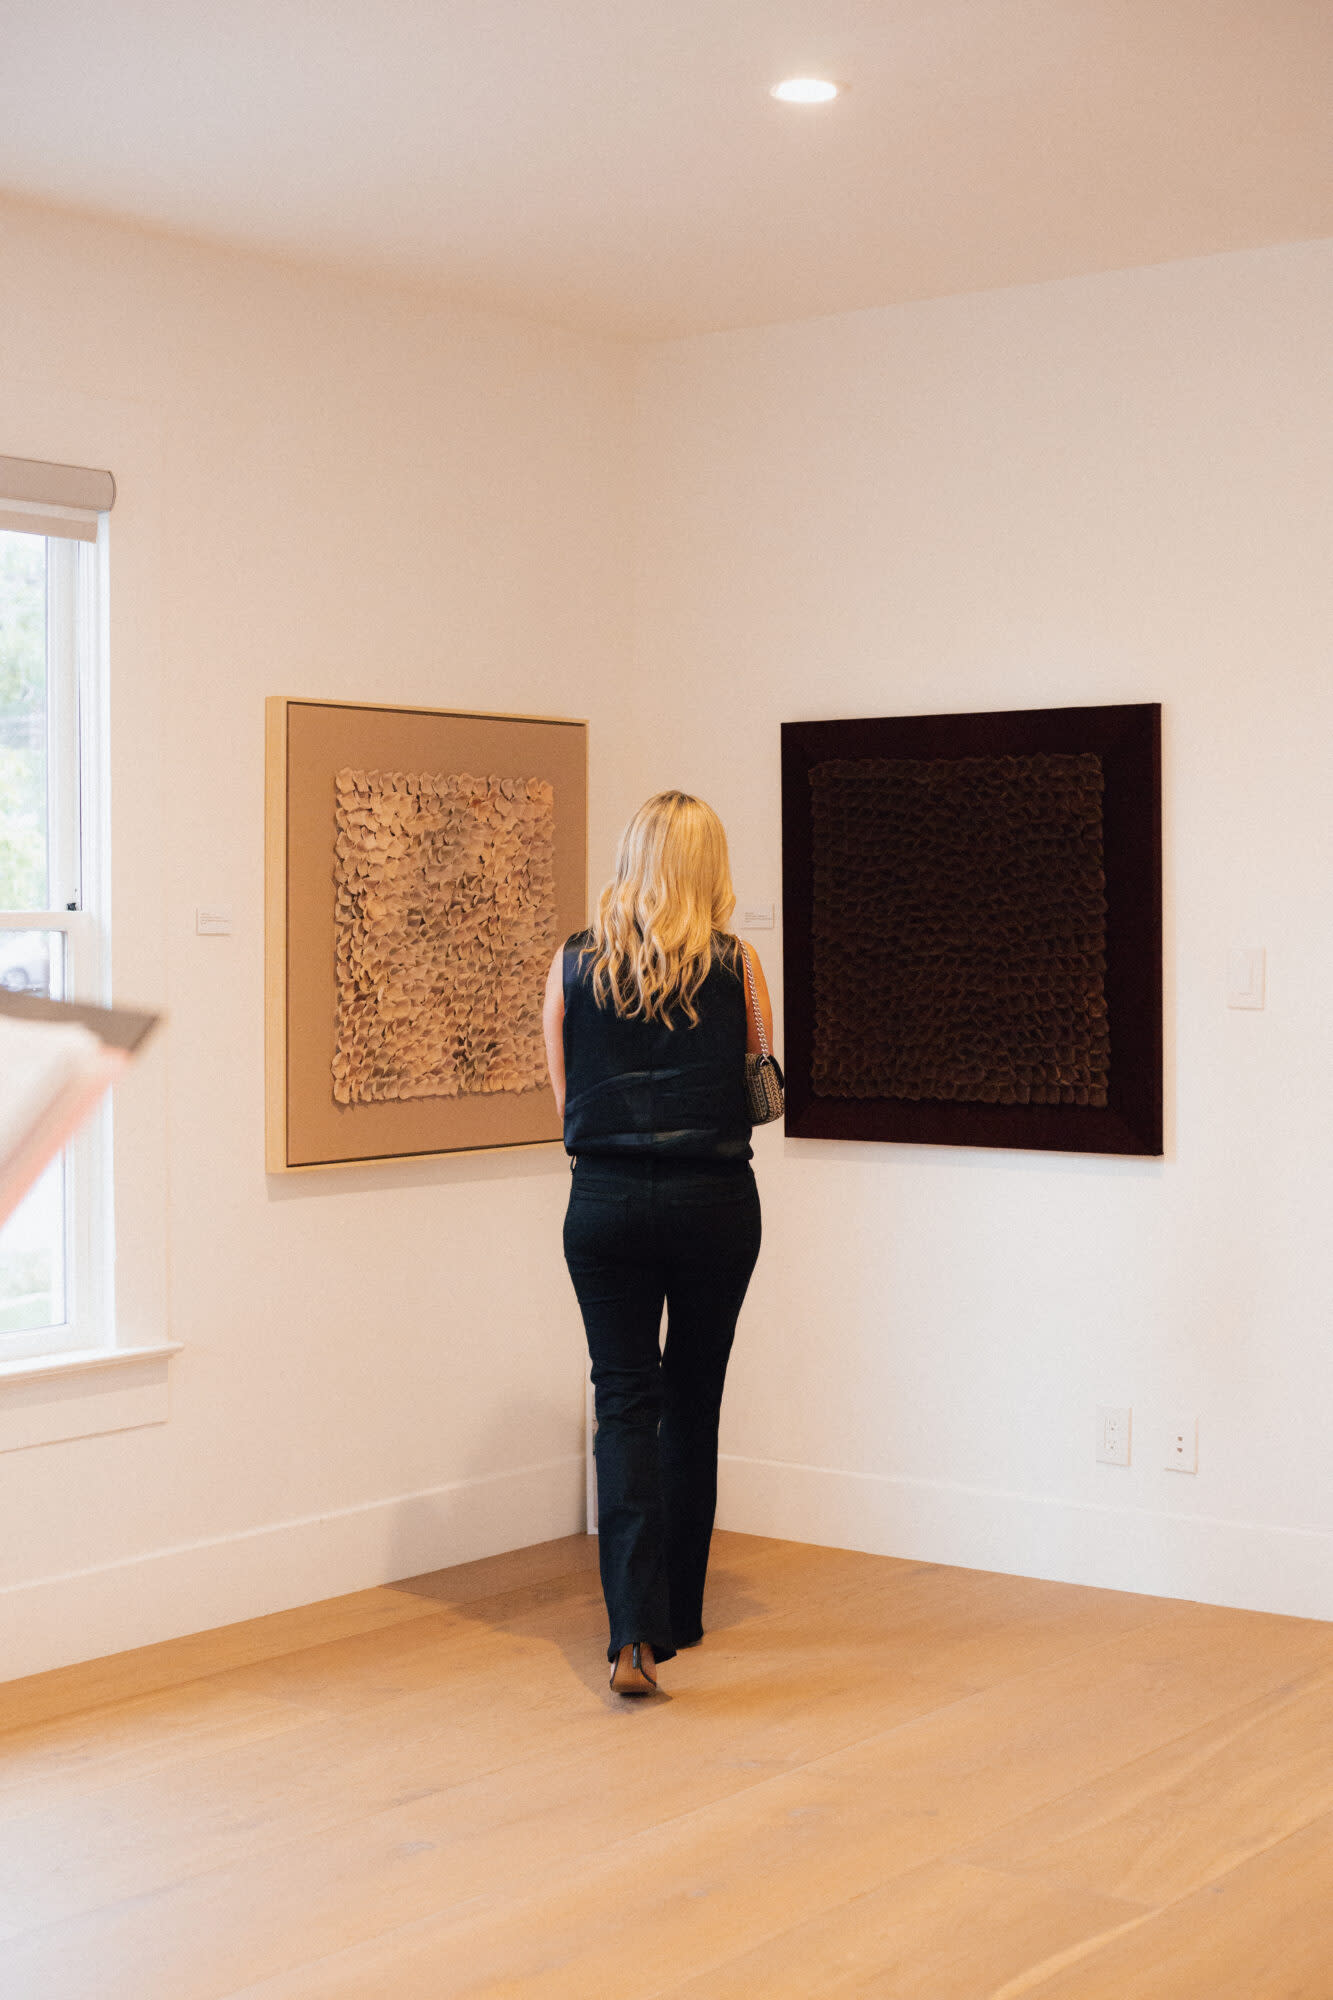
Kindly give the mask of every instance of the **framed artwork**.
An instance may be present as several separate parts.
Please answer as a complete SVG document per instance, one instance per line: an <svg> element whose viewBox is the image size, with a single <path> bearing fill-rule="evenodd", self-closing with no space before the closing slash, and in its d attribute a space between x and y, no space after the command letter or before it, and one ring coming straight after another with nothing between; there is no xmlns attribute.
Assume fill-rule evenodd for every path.
<svg viewBox="0 0 1333 2000"><path fill-rule="evenodd" d="M1160 706L1132 705L783 724L782 735L786 1131L793 1136L1159 1156L1163 1148Z"/></svg>
<svg viewBox="0 0 1333 2000"><path fill-rule="evenodd" d="M274 1172L549 1142L562 1136L545 1065L540 1013L547 969L558 942L585 923L587 894L587 729L582 721L278 698L267 701L266 928L267 1167Z"/></svg>

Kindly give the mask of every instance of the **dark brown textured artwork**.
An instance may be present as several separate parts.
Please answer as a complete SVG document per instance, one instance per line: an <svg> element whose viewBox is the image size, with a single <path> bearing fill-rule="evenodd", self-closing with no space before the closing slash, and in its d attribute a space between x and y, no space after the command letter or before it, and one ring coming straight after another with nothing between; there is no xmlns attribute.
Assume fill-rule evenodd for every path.
<svg viewBox="0 0 1333 2000"><path fill-rule="evenodd" d="M787 1021L787 1130L796 1136L907 1139L946 1143L1150 1153L1161 1151L1159 710L1140 706L784 725L784 860Z"/></svg>
<svg viewBox="0 0 1333 2000"><path fill-rule="evenodd" d="M1105 992L1105 927L1100 758L1084 755L917 760L864 758L825 761L810 772L813 864L814 1020L813 1083L817 1096L1105 1105L1109 1056Z"/></svg>

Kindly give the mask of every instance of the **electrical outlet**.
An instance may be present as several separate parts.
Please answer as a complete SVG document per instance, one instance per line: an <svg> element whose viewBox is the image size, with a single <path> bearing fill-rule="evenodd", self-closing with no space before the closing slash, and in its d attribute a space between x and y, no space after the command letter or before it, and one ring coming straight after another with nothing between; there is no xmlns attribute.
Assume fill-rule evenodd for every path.
<svg viewBox="0 0 1333 2000"><path fill-rule="evenodd" d="M1128 1408L1116 1408L1101 1406L1097 1412L1097 1462L1127 1467L1130 1462L1131 1424L1132 1411Z"/></svg>
<svg viewBox="0 0 1333 2000"><path fill-rule="evenodd" d="M1176 1418L1169 1428L1167 1441L1168 1446L1165 1468L1192 1474L1198 1471L1198 1421L1196 1416Z"/></svg>

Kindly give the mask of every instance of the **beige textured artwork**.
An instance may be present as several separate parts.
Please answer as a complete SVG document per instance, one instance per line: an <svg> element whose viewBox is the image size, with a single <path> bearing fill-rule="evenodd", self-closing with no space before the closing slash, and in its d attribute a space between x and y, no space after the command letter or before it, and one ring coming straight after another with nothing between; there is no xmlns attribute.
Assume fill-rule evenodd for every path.
<svg viewBox="0 0 1333 2000"><path fill-rule="evenodd" d="M332 1065L334 1099L343 1104L535 1090L547 1082L540 1009L545 977L557 941L553 785L538 778L403 773L344 769L336 776L336 1032Z"/></svg>

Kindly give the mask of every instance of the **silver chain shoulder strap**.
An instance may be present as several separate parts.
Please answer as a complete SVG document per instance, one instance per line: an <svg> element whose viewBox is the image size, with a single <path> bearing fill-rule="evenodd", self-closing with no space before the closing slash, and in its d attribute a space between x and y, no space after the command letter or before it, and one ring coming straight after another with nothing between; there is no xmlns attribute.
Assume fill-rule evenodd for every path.
<svg viewBox="0 0 1333 2000"><path fill-rule="evenodd" d="M770 1049L754 983L749 951L744 941L739 940L744 964L747 992L760 1046L759 1055L747 1052L745 1058L745 1087L752 1124L770 1123L782 1115L785 1101L784 1081L781 1068Z"/></svg>

